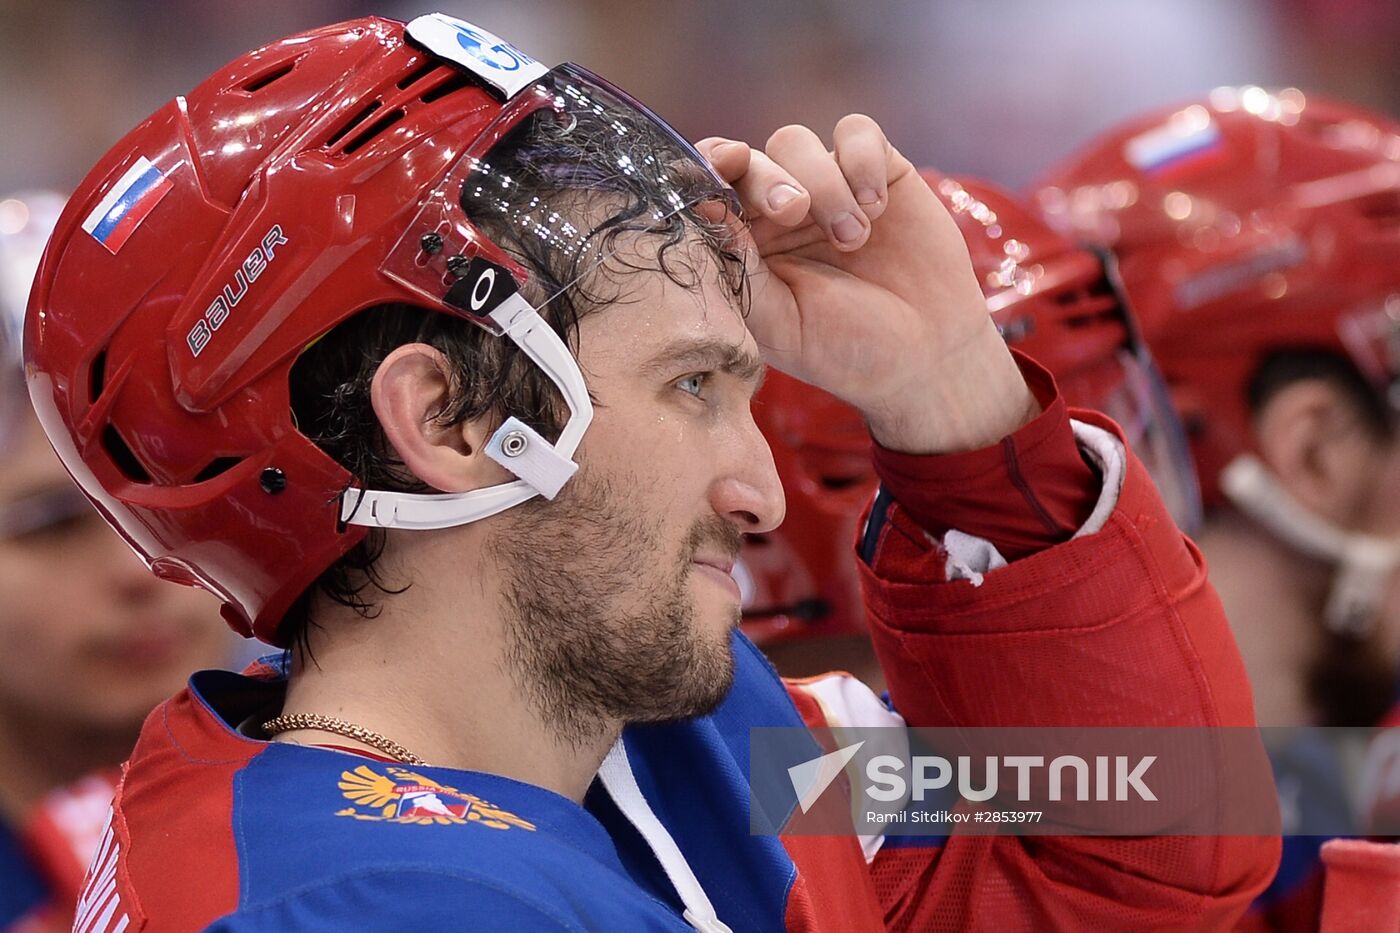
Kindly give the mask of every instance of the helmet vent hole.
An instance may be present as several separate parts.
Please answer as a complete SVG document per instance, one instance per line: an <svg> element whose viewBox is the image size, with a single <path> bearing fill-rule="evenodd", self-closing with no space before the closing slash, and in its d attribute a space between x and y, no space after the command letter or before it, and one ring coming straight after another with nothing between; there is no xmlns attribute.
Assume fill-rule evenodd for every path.
<svg viewBox="0 0 1400 933"><path fill-rule="evenodd" d="M212 479L226 472L241 463L244 458L236 457L220 457L213 460L202 469L193 479L193 483L201 483Z"/></svg>
<svg viewBox="0 0 1400 933"><path fill-rule="evenodd" d="M104 387L107 352L104 348L94 359L90 367L89 380L89 386L90 402L96 403L101 396Z"/></svg>
<svg viewBox="0 0 1400 933"><path fill-rule="evenodd" d="M373 101L358 112L330 137L326 141L325 148L333 147L348 134L362 123L381 106L380 101Z"/></svg>
<svg viewBox="0 0 1400 933"><path fill-rule="evenodd" d="M427 58L423 63L400 79L396 84L399 89L406 89L428 75L439 67L438 62L431 58Z"/></svg>
<svg viewBox="0 0 1400 933"><path fill-rule="evenodd" d="M1117 316L1119 307L1119 303L1111 284L1105 279L1099 279L1090 285L1061 291L1053 296L1054 301L1062 310L1062 319L1067 326L1076 327L1095 325L1106 316Z"/></svg>
<svg viewBox="0 0 1400 933"><path fill-rule="evenodd" d="M289 74L295 66L297 59L292 59L278 64L256 76L244 84L242 88L245 92L252 93L264 88Z"/></svg>
<svg viewBox="0 0 1400 933"><path fill-rule="evenodd" d="M352 139L343 146L342 153L348 155L358 150L383 133L393 125L404 118L405 112L401 109L397 109L384 115L362 130Z"/></svg>
<svg viewBox="0 0 1400 933"><path fill-rule="evenodd" d="M1393 192L1381 192L1362 201L1359 206L1360 214L1372 224L1387 230L1392 230L1400 228L1400 198Z"/></svg>
<svg viewBox="0 0 1400 933"><path fill-rule="evenodd" d="M467 76L455 70L449 70L446 79L420 96L420 100L424 103L431 103L462 89L474 86L474 82Z"/></svg>
<svg viewBox="0 0 1400 933"><path fill-rule="evenodd" d="M120 471L130 480L137 483L147 484L151 483L151 477L134 453L124 441L113 425L108 424L103 431L102 440L104 448Z"/></svg>

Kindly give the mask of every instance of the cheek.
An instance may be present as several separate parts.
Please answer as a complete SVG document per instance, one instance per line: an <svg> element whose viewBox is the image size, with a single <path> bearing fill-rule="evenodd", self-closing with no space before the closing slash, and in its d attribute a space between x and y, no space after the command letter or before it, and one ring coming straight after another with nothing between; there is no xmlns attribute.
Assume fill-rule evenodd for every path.
<svg viewBox="0 0 1400 933"><path fill-rule="evenodd" d="M54 693L69 689L65 685L81 661L81 632L56 612L53 600L38 600L39 591L29 587L5 587L7 595L0 625L0 692L33 705Z"/></svg>
<svg viewBox="0 0 1400 933"><path fill-rule="evenodd" d="M112 599L101 591L101 578L85 569L93 565L90 550L76 543L63 549L6 547L0 554L0 591L4 596L0 617L0 664L13 669L16 676L25 677L31 671L43 670L43 676L54 676L56 664L66 667L74 662L84 643L116 621L105 619L103 609Z"/></svg>
<svg viewBox="0 0 1400 933"><path fill-rule="evenodd" d="M627 412L611 407L599 410L584 439L576 458L582 468L613 483L625 501L682 504L703 494L717 457L714 431L706 421L658 407L648 411Z"/></svg>

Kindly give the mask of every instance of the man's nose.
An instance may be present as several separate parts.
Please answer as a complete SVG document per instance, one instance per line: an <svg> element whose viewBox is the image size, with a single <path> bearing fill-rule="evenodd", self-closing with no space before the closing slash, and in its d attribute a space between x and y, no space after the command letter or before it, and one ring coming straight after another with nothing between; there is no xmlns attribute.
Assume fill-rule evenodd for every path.
<svg viewBox="0 0 1400 933"><path fill-rule="evenodd" d="M780 525L785 514L785 497L769 445L755 424L750 420L731 466L716 482L712 490L712 504L716 512L732 521L741 532L755 534L771 531Z"/></svg>

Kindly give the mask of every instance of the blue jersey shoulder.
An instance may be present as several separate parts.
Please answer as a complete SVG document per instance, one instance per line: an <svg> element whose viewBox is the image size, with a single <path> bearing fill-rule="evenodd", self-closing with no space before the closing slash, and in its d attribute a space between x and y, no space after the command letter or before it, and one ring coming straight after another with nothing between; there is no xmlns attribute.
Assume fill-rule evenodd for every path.
<svg viewBox="0 0 1400 933"><path fill-rule="evenodd" d="M335 929L373 917L413 917L420 926L468 924L473 929L496 929L516 917L538 920L530 929L686 929L675 896L654 858L616 808L595 787L586 808L541 788L489 774L375 761L326 749L270 745L238 772L234 780L233 832L239 855L239 909L213 928L222 930ZM748 747L751 727L802 725L781 681L749 641L735 635L735 686L715 713L671 724L629 728L623 738L628 757L646 799L679 844L719 912L751 930L784 930L786 901L796 870L776 836L752 834L749 813Z"/></svg>
<svg viewBox="0 0 1400 933"><path fill-rule="evenodd" d="M402 886L402 894L379 905L390 913L419 887L440 888L450 879L459 886L488 891L502 904L571 904L578 908L564 917L598 924L622 903L632 916L673 916L670 909L632 883L603 827L579 805L542 789L489 774L384 763L327 750L274 745L252 760L234 779L234 831L239 856L239 915L277 916L335 896L346 898L347 909L384 886Z"/></svg>
<svg viewBox="0 0 1400 933"><path fill-rule="evenodd" d="M26 855L18 839L6 824L0 821L0 931L6 930L47 903L49 896L49 889Z"/></svg>

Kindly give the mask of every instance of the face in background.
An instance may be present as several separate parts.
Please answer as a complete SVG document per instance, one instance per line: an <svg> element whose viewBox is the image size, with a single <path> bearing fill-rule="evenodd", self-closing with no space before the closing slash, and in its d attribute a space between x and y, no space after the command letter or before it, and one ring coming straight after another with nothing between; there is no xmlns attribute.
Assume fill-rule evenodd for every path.
<svg viewBox="0 0 1400 933"><path fill-rule="evenodd" d="M218 619L216 600L201 591L158 581L81 496L45 440L37 421L26 412L15 426L0 474L0 510L11 533L0 536L0 715L30 717L80 731L132 730L161 700L178 691L191 671L225 664L233 648Z"/></svg>
<svg viewBox="0 0 1400 933"><path fill-rule="evenodd" d="M1371 452L1360 472L1359 491L1355 498L1354 514L1348 523L1359 532L1390 541L1400 542L1400 431L1396 431L1390 438L1372 442L1369 446ZM1392 663L1400 663L1400 567L1396 568L1378 606L1378 643Z"/></svg>
<svg viewBox="0 0 1400 933"><path fill-rule="evenodd" d="M490 546L502 576L505 616L510 622L517 672L543 711L575 732L600 718L650 723L708 712L724 697L733 676L729 637L740 618L740 590L730 573L744 532L771 531L783 518L783 497L772 456L751 415L750 402L763 373L758 348L713 268L689 288L656 271L626 271L621 299L582 319L578 357L595 402L595 417L578 452L579 472L554 502L534 501L503 515L494 528ZM695 248L697 267L713 265Z"/></svg>
<svg viewBox="0 0 1400 933"><path fill-rule="evenodd" d="M1257 492L1211 512L1199 541L1235 632L1253 687L1260 721L1269 724L1371 725L1393 704L1400 651L1400 568L1376 577L1380 589L1343 590L1344 568L1318 551L1330 537L1363 535L1400 544L1400 436L1382 430L1360 396L1371 389L1313 374L1277 380L1251 412L1257 457L1296 509L1334 529L1329 535L1302 525L1290 532L1269 526L1270 518L1286 514L1282 500ZM1333 629L1349 604L1336 598L1348 591L1358 616L1343 633ZM1301 356L1316 371L1320 357Z"/></svg>

